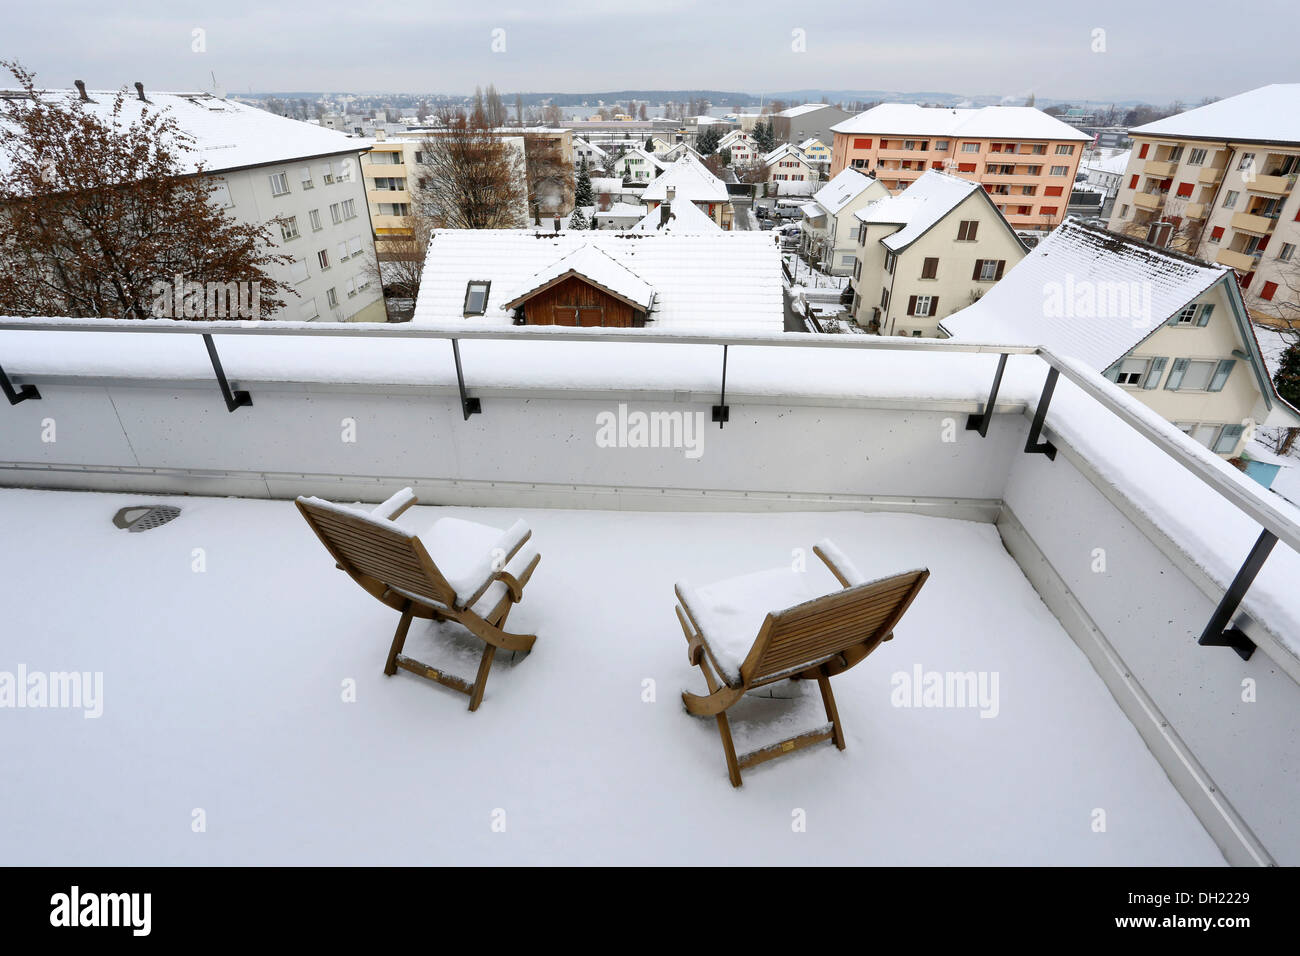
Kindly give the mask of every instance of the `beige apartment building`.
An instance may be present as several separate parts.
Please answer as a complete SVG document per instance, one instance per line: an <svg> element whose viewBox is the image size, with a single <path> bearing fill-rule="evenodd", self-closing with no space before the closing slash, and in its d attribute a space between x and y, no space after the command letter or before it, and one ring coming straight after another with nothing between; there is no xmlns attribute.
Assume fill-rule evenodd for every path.
<svg viewBox="0 0 1300 956"><path fill-rule="evenodd" d="M1109 226L1114 231L1155 241L1235 270L1248 308L1261 322L1275 321L1289 310L1294 319L1300 292L1300 191L1296 187L1300 164L1300 84L1272 84L1131 130L1134 147L1119 189Z"/></svg>
<svg viewBox="0 0 1300 956"><path fill-rule="evenodd" d="M1092 138L1067 124L1032 107L987 107L976 109L933 108L906 104L883 104L833 126L831 177L850 167L874 176L895 192L905 188L932 169L979 183L1014 229L1048 231L1063 221L1084 146Z"/></svg>
<svg viewBox="0 0 1300 956"><path fill-rule="evenodd" d="M988 195L975 183L931 170L899 194L873 202L858 211L857 260L853 268L852 312L858 325L882 335L937 337L941 319L977 301L1026 255L1024 245Z"/></svg>
<svg viewBox="0 0 1300 956"><path fill-rule="evenodd" d="M943 320L942 331L955 339L1044 346L1059 355L1083 361L1209 449L1227 459L1241 456L1257 425L1300 427L1300 413L1279 397L1270 378L1232 270L1071 219L1038 244L1010 274L977 303Z"/></svg>

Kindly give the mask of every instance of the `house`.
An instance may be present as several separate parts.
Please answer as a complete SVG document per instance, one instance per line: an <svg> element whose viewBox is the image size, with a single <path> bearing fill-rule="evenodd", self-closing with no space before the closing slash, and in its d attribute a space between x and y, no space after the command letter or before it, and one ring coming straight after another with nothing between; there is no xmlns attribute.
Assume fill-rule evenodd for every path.
<svg viewBox="0 0 1300 956"><path fill-rule="evenodd" d="M878 181L853 169L846 169L819 189L802 207L801 251L823 271L835 275L848 275L854 272L857 250L858 224L855 214L869 203L888 197L890 192Z"/></svg>
<svg viewBox="0 0 1300 956"><path fill-rule="evenodd" d="M615 160L612 167L614 174L626 180L636 180L648 182L654 179L667 165L640 147L635 147L626 151Z"/></svg>
<svg viewBox="0 0 1300 956"><path fill-rule="evenodd" d="M729 151L731 165L741 167L754 165L759 162L762 154L751 134L740 130L731 130L719 141L718 152L725 150Z"/></svg>
<svg viewBox="0 0 1300 956"><path fill-rule="evenodd" d="M631 228L643 219L646 214L646 207L638 203L630 203L618 201L603 209L597 207L592 216L595 228L605 230L625 230Z"/></svg>
<svg viewBox="0 0 1300 956"><path fill-rule="evenodd" d="M1300 284L1296 253L1300 238L1300 83L1268 85L1130 130L1134 145L1109 221L1111 230L1145 238L1153 223L1168 223L1172 230L1168 238L1172 247L1236 270L1249 308L1263 317L1278 318L1297 307L1295 289Z"/></svg>
<svg viewBox="0 0 1300 956"><path fill-rule="evenodd" d="M146 112L168 111L193 150L180 155L181 168L197 169L199 163L215 187L214 198L230 219L260 226L279 216L283 224L270 227L275 236L271 251L292 256L291 264L268 266L270 272L298 294L289 296L276 318L312 321L387 321L381 287L371 278L375 247L367 210L367 189L360 155L368 144L326 127L294 120L206 92L183 93L149 92L137 82L135 94L124 96L117 124L130 124ZM117 90L88 90L80 83L76 89L50 89L41 94L51 101L75 101L102 121L112 123Z"/></svg>
<svg viewBox="0 0 1300 956"><path fill-rule="evenodd" d="M762 157L766 181L771 182L816 182L819 177L818 171L794 145L782 144Z"/></svg>
<svg viewBox="0 0 1300 956"><path fill-rule="evenodd" d="M589 169L594 168L603 168L609 155L607 151L576 135L573 139L573 152L575 168L579 166L585 160Z"/></svg>
<svg viewBox="0 0 1300 956"><path fill-rule="evenodd" d="M808 138L796 145L799 150L809 162L819 169L823 174L830 169L832 158L832 150L816 138Z"/></svg>
<svg viewBox="0 0 1300 956"><path fill-rule="evenodd" d="M785 326L780 253L771 236L760 232L714 232L706 235L671 232L575 232L538 236L517 230L437 230L431 241L413 321L443 324L544 324L642 328L701 332L781 332Z"/></svg>
<svg viewBox="0 0 1300 956"><path fill-rule="evenodd" d="M657 135L653 135L647 138L643 146L646 151L658 156L667 152L672 148L674 144L664 137Z"/></svg>
<svg viewBox="0 0 1300 956"><path fill-rule="evenodd" d="M665 165L671 164L688 155L702 162L703 156L693 146L683 140L674 144L661 152L656 152L656 157Z"/></svg>
<svg viewBox="0 0 1300 956"><path fill-rule="evenodd" d="M648 186L642 195L642 202L653 210L661 202L693 202L710 218L726 231L731 228L733 213L726 184L711 173L702 162L689 153L670 166Z"/></svg>
<svg viewBox="0 0 1300 956"><path fill-rule="evenodd" d="M774 134L778 142L796 144L811 138L831 143L833 126L853 118L853 114L837 107L822 103L811 103L792 107L774 114L770 117Z"/></svg>
<svg viewBox="0 0 1300 956"><path fill-rule="evenodd" d="M943 329L954 338L1012 344L1041 345L1062 356L1074 358L1096 370L1203 445L1226 458L1238 457L1256 425L1300 427L1300 414L1279 397L1271 381L1233 270L1074 220L1069 220L1036 246L1015 269L974 304L942 320Z"/></svg>
<svg viewBox="0 0 1300 956"><path fill-rule="evenodd" d="M1086 157L1082 160L1079 172L1085 174L1087 184L1103 188L1108 202L1116 197L1130 160L1131 150L1118 150L1108 156Z"/></svg>
<svg viewBox="0 0 1300 956"><path fill-rule="evenodd" d="M991 198L977 183L931 170L898 195L874 201L854 214L859 224L857 256L852 281L854 292L851 310L858 324L881 335L937 336L940 319L976 301L1025 256L1025 247Z"/></svg>
<svg viewBox="0 0 1300 956"><path fill-rule="evenodd" d="M673 232L679 234L707 234L721 232L721 227L704 213L695 203L685 201L676 203L666 201L661 203L652 211L644 215L631 229L637 232Z"/></svg>
<svg viewBox="0 0 1300 956"><path fill-rule="evenodd" d="M1092 137L1033 107L939 108L893 103L879 105L834 126L831 175L849 167L871 172L894 192L905 188L928 170L940 170L982 184L1005 216L1016 229L1046 231L1062 222L1084 146Z"/></svg>

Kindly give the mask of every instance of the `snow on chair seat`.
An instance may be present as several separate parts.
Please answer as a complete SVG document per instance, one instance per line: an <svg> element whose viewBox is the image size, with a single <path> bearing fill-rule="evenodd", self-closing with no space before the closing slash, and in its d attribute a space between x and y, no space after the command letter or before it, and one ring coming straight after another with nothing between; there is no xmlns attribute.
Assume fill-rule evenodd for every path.
<svg viewBox="0 0 1300 956"><path fill-rule="evenodd" d="M703 671L709 694L682 693L689 714L716 718L732 785L741 786L741 769L830 738L843 751L845 741L829 679L855 665L892 636L895 627L929 576L929 569L915 569L868 581L829 540L822 540L812 549L837 579L842 588L826 592L813 586L807 573L782 569L741 576L696 589L683 581L677 584L677 615L688 642L688 660ZM817 679L830 729L803 734L737 757L726 712L749 691L782 679Z"/></svg>
<svg viewBox="0 0 1300 956"><path fill-rule="evenodd" d="M541 556L529 543L531 532L521 520L505 530L455 518L440 519L424 536L427 541L396 524L395 519L418 500L408 487L372 510L338 504L314 497L298 497L296 506L341 569L375 598L402 614L384 668L391 677L398 667L469 695L471 712L479 707L496 650L529 651L537 636L510 633L503 629L510 610L520 600ZM459 623L486 644L473 685L401 653L413 617Z"/></svg>

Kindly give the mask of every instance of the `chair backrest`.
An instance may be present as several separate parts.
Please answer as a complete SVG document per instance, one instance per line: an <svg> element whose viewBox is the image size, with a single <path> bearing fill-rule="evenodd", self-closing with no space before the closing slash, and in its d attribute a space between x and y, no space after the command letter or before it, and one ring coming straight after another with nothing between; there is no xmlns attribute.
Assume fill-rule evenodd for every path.
<svg viewBox="0 0 1300 956"><path fill-rule="evenodd" d="M385 586L451 607L455 600L455 592L435 566L420 540L391 522L369 516L318 498L298 498L297 505L304 517L339 565L353 577L363 576L377 580Z"/></svg>
<svg viewBox="0 0 1300 956"><path fill-rule="evenodd" d="M860 645L873 648L893 630L929 576L929 569L915 569L841 590L768 615L757 639L741 668L742 681L751 684L798 671L829 660L849 648Z"/></svg>

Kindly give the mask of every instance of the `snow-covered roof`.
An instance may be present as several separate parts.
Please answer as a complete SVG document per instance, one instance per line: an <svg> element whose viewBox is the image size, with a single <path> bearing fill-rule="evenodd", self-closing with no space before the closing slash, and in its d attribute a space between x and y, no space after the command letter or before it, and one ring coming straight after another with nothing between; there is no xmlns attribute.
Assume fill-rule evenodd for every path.
<svg viewBox="0 0 1300 956"><path fill-rule="evenodd" d="M644 159L651 166L657 169L662 170L666 168L666 164L661 161L655 156L644 149L638 146L624 152L616 161L616 163L623 163L627 158L636 156Z"/></svg>
<svg viewBox="0 0 1300 956"><path fill-rule="evenodd" d="M977 183L933 170L929 170L897 195L877 200L855 213L857 220L871 224L900 224L902 228L881 240L883 245L892 252L900 252L932 227L969 196L983 188Z"/></svg>
<svg viewBox="0 0 1300 956"><path fill-rule="evenodd" d="M575 151L582 150L590 151L594 157L604 157L608 155L604 150L585 139L578 137L574 137L573 144Z"/></svg>
<svg viewBox="0 0 1300 956"><path fill-rule="evenodd" d="M543 289L572 276L577 277L644 311L648 311L654 299L654 289L621 262L614 259L606 252L587 242L551 263L529 277L512 291L506 291L507 300L501 307L507 309L514 308Z"/></svg>
<svg viewBox="0 0 1300 956"><path fill-rule="evenodd" d="M145 89L146 103L133 91L123 97L117 126L124 129L146 113L168 111L184 134L190 138L193 151L179 156L182 169L194 169L199 162L210 172L297 161L313 157L359 152L367 148L363 142L331 129L283 117L264 110L207 93L157 92ZM103 122L112 122L112 110L118 90L87 90L90 101L80 105ZM45 100L73 105L79 100L78 91L53 89L39 92Z"/></svg>
<svg viewBox="0 0 1300 956"><path fill-rule="evenodd" d="M660 233L641 234L628 231L576 231L536 236L524 230L438 230L433 233L413 321L445 325L469 322L510 325L514 317L502 306L538 280L538 275L551 275L565 257L587 246L583 267L612 271L591 253L598 252L624 269L655 292L648 319L650 328L683 331L779 332L785 327L780 252L774 238L766 232ZM463 315L467 284L471 281L491 282L485 316Z"/></svg>
<svg viewBox="0 0 1300 956"><path fill-rule="evenodd" d="M680 234L704 234L722 232L721 227L694 203L687 201L662 205L649 212L637 224L632 227L632 231L643 232L674 232ZM665 208L669 209L669 218L667 224L662 221Z"/></svg>
<svg viewBox="0 0 1300 956"><path fill-rule="evenodd" d="M638 218L644 215L646 211L646 207L642 205L622 202L613 202L608 210L598 210L593 213L594 217L619 218Z"/></svg>
<svg viewBox="0 0 1300 956"><path fill-rule="evenodd" d="M777 115L791 118L801 116L822 109L828 108L831 104L821 103L811 103L788 108L779 112Z"/></svg>
<svg viewBox="0 0 1300 956"><path fill-rule="evenodd" d="M832 132L850 134L905 135L1050 140L1090 141L1092 137L1033 107L990 106L981 108L950 108L924 107L913 104L888 103L877 106L831 127Z"/></svg>
<svg viewBox="0 0 1300 956"><path fill-rule="evenodd" d="M828 148L815 137L810 137L798 144L798 148L802 151L806 151L812 148L817 147L824 149Z"/></svg>
<svg viewBox="0 0 1300 956"><path fill-rule="evenodd" d="M789 157L805 164L808 164L808 158L796 147L790 144L782 144L763 156L761 161L766 165L770 165L779 160Z"/></svg>
<svg viewBox="0 0 1300 956"><path fill-rule="evenodd" d="M1265 86L1129 130L1129 135L1176 138L1180 137L1267 143L1300 143L1300 83L1280 83Z"/></svg>
<svg viewBox="0 0 1300 956"><path fill-rule="evenodd" d="M644 202L657 202L667 200L667 188L675 189L675 199L696 202L726 202L729 197L725 184L715 176L690 152L686 152L677 160L668 166L665 171L648 185L642 196Z"/></svg>
<svg viewBox="0 0 1300 956"><path fill-rule="evenodd" d="M1069 219L1037 244L1028 255L972 305L943 320L943 327L955 337L1007 344L1020 343L1044 346L1059 354L1078 359L1103 372L1172 316L1215 284L1229 278L1232 270L1148 245L1143 242ZM1096 314L1111 311L1102 303L1087 316L1075 315L1076 309L1049 308L1048 290L1114 289L1119 282L1124 288L1142 290L1144 321L1135 321L1133 308L1115 310L1123 315ZM1227 283L1235 291L1234 280Z"/></svg>
<svg viewBox="0 0 1300 956"><path fill-rule="evenodd" d="M608 194L613 195L622 193L624 190L623 180L619 177L590 177L593 195L597 197L603 194Z"/></svg>
<svg viewBox="0 0 1300 956"><path fill-rule="evenodd" d="M874 184L876 180L852 168L845 168L814 194L815 201L832 215L836 215L849 203Z"/></svg>

